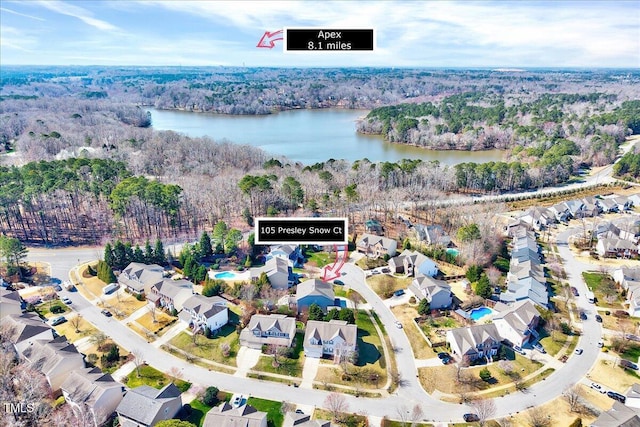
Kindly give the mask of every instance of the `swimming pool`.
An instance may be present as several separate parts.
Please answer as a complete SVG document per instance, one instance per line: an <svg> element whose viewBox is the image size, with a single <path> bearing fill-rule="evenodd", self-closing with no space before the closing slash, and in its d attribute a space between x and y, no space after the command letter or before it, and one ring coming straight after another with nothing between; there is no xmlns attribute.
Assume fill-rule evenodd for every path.
<svg viewBox="0 0 640 427"><path fill-rule="evenodd" d="M233 279L237 278L237 275L233 272L228 271L224 271L216 274L213 276L217 279L221 279L226 280Z"/></svg>
<svg viewBox="0 0 640 427"><path fill-rule="evenodd" d="M483 317L493 313L493 309L483 306L472 310L469 314L469 316L472 320L477 321Z"/></svg>
<svg viewBox="0 0 640 427"><path fill-rule="evenodd" d="M453 257L457 257L459 254L459 250L454 248L447 248L446 251L446 253L455 256Z"/></svg>

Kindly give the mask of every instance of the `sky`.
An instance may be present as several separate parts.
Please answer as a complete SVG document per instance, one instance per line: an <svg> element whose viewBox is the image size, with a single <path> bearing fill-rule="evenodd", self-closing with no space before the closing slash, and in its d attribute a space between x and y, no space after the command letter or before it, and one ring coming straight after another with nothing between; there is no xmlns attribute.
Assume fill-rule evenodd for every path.
<svg viewBox="0 0 640 427"><path fill-rule="evenodd" d="M580 1L574 0L536 1L395 1L387 0L365 1L269 1L92 0L88 1L0 0L0 65L42 65L247 66L302 67L306 66L445 67L640 67L640 1ZM265 32L288 28L374 28L376 32L376 50L372 52L319 52L285 53L279 41L274 49L260 49L255 46Z"/></svg>

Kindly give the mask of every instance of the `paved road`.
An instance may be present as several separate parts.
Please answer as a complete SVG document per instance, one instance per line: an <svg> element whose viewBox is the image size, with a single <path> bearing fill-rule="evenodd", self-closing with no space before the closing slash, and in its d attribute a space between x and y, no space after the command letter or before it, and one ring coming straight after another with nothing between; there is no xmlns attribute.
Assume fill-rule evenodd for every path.
<svg viewBox="0 0 640 427"><path fill-rule="evenodd" d="M175 366L181 370L184 379L198 384L213 385L234 393L242 393L268 399L284 400L301 404L322 407L328 393L320 390L294 388L277 382L267 382L210 371L199 366L190 364L155 347L114 318L107 318L102 315L99 308L93 305L78 293L62 291L63 296L69 296L73 301L73 307L86 319L112 338L128 351L140 350L149 364L165 372ZM391 340L403 385L392 395L384 399L357 398L349 395L344 395L349 404L350 411L379 417L386 416L394 418L399 407L411 408L416 403L420 404L427 419L436 422L461 421L463 413L470 412L468 406L443 402L432 397L423 390L417 378L417 370L410 344L403 330L394 327L395 318L389 308L366 284L364 272L354 264L345 264L342 270L346 274L341 278L347 285L361 294L381 319ZM581 380L591 367L598 353L596 344L601 334L601 328L591 315L585 323L586 331L579 344L584 350L584 355L571 357L561 372L556 372L544 381L533 386L525 393L518 393L496 399L498 409L496 416L500 417L542 404L559 396L566 387ZM51 262L53 275L65 280L77 263L97 258L101 250L96 248L81 248L77 249L53 250L35 249L30 251L28 259ZM569 281L584 293L585 288L579 273L584 266L571 264L574 260L567 246L566 240L571 233L578 232L576 228L562 232L558 239L559 252L568 263L567 270L570 274ZM579 300L579 306L593 310L586 300Z"/></svg>

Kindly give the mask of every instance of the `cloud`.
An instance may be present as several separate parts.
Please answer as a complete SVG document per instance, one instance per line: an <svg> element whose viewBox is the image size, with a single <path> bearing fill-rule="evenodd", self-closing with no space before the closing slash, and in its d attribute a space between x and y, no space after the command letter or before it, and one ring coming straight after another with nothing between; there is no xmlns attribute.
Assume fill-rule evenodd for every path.
<svg viewBox="0 0 640 427"><path fill-rule="evenodd" d="M40 21L45 21L45 19L38 17L18 12L7 8L1 7L0 6L0 11L28 18Z"/></svg>
<svg viewBox="0 0 640 427"><path fill-rule="evenodd" d="M78 6L59 1L41 0L37 3L50 10L58 13L76 18L89 25L98 29L106 31L114 31L119 30L119 28L105 21L93 17L93 15L90 11Z"/></svg>

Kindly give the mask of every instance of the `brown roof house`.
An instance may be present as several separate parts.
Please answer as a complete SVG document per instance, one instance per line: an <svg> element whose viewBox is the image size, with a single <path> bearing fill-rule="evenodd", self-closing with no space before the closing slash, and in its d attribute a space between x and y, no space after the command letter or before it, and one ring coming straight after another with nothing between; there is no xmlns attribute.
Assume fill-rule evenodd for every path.
<svg viewBox="0 0 640 427"><path fill-rule="evenodd" d="M203 427L267 427L267 413L259 411L249 405L245 404L238 407L233 406L227 402L224 402L218 406L211 409L206 415L203 423Z"/></svg>
<svg viewBox="0 0 640 427"><path fill-rule="evenodd" d="M87 410L91 415L95 426L101 426L115 412L116 408L123 398L124 388L121 383L114 381L110 374L105 374L98 368L83 368L85 369L75 370L70 373L67 378L62 384L61 389L66 402L70 404L75 411L82 411Z"/></svg>
<svg viewBox="0 0 640 427"><path fill-rule="evenodd" d="M128 391L116 409L121 427L149 427L153 426L160 421L174 418L182 407L181 396L180 390L172 383L159 390L149 386L145 385L137 387Z"/></svg>
<svg viewBox="0 0 640 427"><path fill-rule="evenodd" d="M256 349L261 349L263 344L272 345L278 345L290 347L295 337L296 327L296 322L295 318L280 314L263 315L258 314L253 315L249 323L240 333L240 345Z"/></svg>
<svg viewBox="0 0 640 427"><path fill-rule="evenodd" d="M357 251L363 253L369 257L376 258L386 256L393 257L396 253L397 245L397 241L387 238L366 233L361 236L356 245Z"/></svg>

